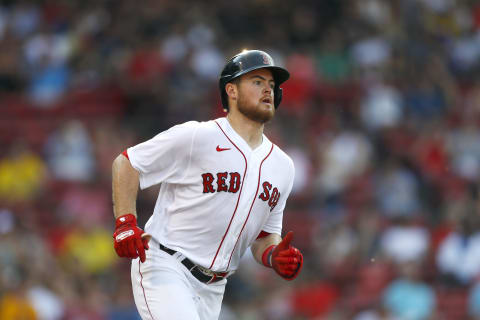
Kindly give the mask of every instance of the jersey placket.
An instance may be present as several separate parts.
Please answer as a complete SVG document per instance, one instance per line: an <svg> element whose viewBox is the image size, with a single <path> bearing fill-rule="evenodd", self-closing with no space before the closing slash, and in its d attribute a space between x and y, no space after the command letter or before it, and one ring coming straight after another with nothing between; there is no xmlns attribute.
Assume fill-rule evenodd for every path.
<svg viewBox="0 0 480 320"><path fill-rule="evenodd" d="M261 149L250 152L247 159L248 163L248 168L244 183L249 186L248 191L242 199L241 204L242 214L235 217L236 221L232 222L232 229L230 235L227 235L228 245L224 249L222 253L223 260L222 263L222 268L224 268L224 262L227 261L226 269L228 269L231 264L231 259L233 258L235 250L239 250L241 240L240 238L246 234L245 228L248 228L248 221L252 212L251 212L257 199L259 191L259 186L261 175L261 167L264 161L271 153L273 149L273 143L267 155Z"/></svg>
<svg viewBox="0 0 480 320"><path fill-rule="evenodd" d="M241 151L245 154L247 162L247 170L244 177L242 194L239 201L237 211L233 218L229 229L225 237L224 241L217 258L212 268L212 269L217 270L226 271L227 266L230 255L234 247L240 232L243 222L247 216L246 210L247 204L251 199L251 184L252 170L251 166L253 165L251 152L247 152Z"/></svg>
<svg viewBox="0 0 480 320"><path fill-rule="evenodd" d="M229 244L224 253L224 258L227 268L233 251L236 250L235 246L241 234L245 221L248 217L250 207L252 203L255 199L255 194L257 189L257 185L259 166L259 162L257 158L253 152L250 152L249 157L247 158L249 166L246 176L245 180L245 184L248 185L248 191L241 200L241 206L242 210L240 215L237 216L233 222L232 232L229 238Z"/></svg>
<svg viewBox="0 0 480 320"><path fill-rule="evenodd" d="M238 249L239 237L245 234L245 230L241 229L249 227L245 223L247 219L258 192L259 174L261 162L265 158L266 154L265 149L263 144L253 151L244 140L227 124L224 132L235 146L239 149L237 150L244 155L247 162L247 168L242 186L243 190L239 202L237 212L233 218L229 229L226 235L217 257L211 268L218 271L226 271L229 266L233 251Z"/></svg>
<svg viewBox="0 0 480 320"><path fill-rule="evenodd" d="M249 176L250 167L249 163L251 156L251 151L246 144L228 123L224 122L221 126L219 122L215 121L218 127L233 146L244 159L246 168L243 168L244 175L240 189L240 194L238 200L238 204L226 229L224 237L219 244L218 250L212 260L212 262L209 268L218 271L227 271L226 269L228 260L225 259L228 253L230 248L233 248L232 241L232 236L235 232L239 219L242 219L244 208L244 199L249 192L249 183L247 183L247 178Z"/></svg>

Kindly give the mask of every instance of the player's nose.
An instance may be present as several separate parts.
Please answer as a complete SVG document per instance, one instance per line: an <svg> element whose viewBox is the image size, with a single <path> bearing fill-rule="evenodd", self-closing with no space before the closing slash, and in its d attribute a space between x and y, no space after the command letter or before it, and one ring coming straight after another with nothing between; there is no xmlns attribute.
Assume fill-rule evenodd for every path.
<svg viewBox="0 0 480 320"><path fill-rule="evenodd" d="M264 88L263 93L266 94L270 94L274 91L273 90L269 84L265 84L267 85L264 85Z"/></svg>

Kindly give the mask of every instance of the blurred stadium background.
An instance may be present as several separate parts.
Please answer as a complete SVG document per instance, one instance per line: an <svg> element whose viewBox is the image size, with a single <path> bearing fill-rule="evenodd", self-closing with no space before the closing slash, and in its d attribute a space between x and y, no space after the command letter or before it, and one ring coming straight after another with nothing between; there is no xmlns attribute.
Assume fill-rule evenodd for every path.
<svg viewBox="0 0 480 320"><path fill-rule="evenodd" d="M285 98L266 134L292 156L296 166L296 180L285 214L285 230L295 230L295 243L305 254L304 272L292 283L284 281L246 256L239 271L229 280L221 320L349 319L360 320L480 319L480 228L479 219L480 131L480 2L471 0L420 0L284 1L262 0L228 1L154 0L0 1L0 319L95 319L138 319L131 292L129 262L116 257L112 245L111 162L122 150L178 123L190 120L205 120L222 116L216 78L227 58L246 47L266 50L293 74L284 86ZM153 210L157 188L141 192L137 203L141 226Z"/></svg>

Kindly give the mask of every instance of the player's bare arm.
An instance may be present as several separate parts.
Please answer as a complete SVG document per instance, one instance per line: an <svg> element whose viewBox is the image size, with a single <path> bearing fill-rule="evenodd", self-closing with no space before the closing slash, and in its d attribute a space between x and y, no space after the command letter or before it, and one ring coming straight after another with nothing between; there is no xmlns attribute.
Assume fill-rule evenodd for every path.
<svg viewBox="0 0 480 320"><path fill-rule="evenodd" d="M127 213L137 216L136 211L136 201L139 184L139 173L131 165L129 160L125 156L121 154L114 161L112 167L112 189L113 209L115 218L116 218Z"/></svg>
<svg viewBox="0 0 480 320"><path fill-rule="evenodd" d="M126 154L120 154L114 161L112 167L112 189L113 209L116 220L115 227L115 231L113 235L114 241L114 248L119 256L134 259L139 257L142 262L146 260L145 251L149 249L148 244L150 236L137 226L136 201L139 184L139 172L132 167Z"/></svg>

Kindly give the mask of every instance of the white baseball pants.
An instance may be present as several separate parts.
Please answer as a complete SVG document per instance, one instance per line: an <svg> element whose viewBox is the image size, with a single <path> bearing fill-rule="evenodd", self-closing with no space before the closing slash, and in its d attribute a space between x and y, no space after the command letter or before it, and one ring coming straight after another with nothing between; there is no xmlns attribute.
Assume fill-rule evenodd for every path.
<svg viewBox="0 0 480 320"><path fill-rule="evenodd" d="M150 241L150 249L146 251L146 261L142 264L139 258L132 260L131 275L134 300L142 320L217 320L219 316L226 283L226 279L207 285L196 279L179 260L179 257L172 256L159 249L157 241Z"/></svg>

